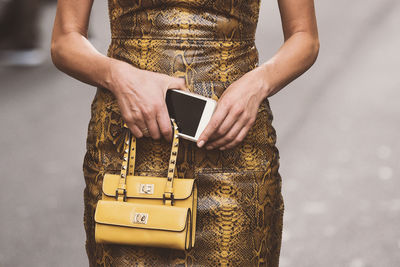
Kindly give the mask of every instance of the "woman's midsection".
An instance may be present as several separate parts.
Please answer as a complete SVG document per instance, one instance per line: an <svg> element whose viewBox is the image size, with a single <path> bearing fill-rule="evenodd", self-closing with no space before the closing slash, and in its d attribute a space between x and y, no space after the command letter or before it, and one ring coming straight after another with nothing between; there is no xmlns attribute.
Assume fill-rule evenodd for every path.
<svg viewBox="0 0 400 267"><path fill-rule="evenodd" d="M258 52L254 40L232 41L212 40L190 39L167 39L145 38L113 38L108 51L108 56L114 58L127 62L138 68L156 72L164 73L176 77L181 77L185 78L189 89L194 92L209 97L219 98L223 91L233 82L249 71L255 68L258 64Z"/></svg>

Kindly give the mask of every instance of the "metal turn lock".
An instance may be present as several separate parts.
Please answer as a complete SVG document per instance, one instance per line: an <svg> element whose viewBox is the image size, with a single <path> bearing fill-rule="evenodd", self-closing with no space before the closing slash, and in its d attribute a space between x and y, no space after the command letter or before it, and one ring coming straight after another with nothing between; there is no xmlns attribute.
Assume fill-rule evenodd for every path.
<svg viewBox="0 0 400 267"><path fill-rule="evenodd" d="M144 194L154 194L154 184L140 184L139 191L139 193Z"/></svg>
<svg viewBox="0 0 400 267"><path fill-rule="evenodd" d="M134 214L133 223L143 224L147 224L148 218L148 213L136 213Z"/></svg>

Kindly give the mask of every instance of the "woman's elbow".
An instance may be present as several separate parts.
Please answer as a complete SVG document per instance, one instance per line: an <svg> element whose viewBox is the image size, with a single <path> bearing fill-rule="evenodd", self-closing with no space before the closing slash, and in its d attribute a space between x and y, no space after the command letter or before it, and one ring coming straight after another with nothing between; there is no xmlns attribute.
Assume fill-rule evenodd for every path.
<svg viewBox="0 0 400 267"><path fill-rule="evenodd" d="M60 57L61 59L60 50L60 43L58 39L53 38L51 41L51 46L50 51L51 59L55 67L56 65L57 69L60 69L61 67L61 62Z"/></svg>
<svg viewBox="0 0 400 267"><path fill-rule="evenodd" d="M319 54L320 46L319 38L317 37L311 37L309 43L309 50L308 57L310 61L310 67L314 64L317 59Z"/></svg>
<svg viewBox="0 0 400 267"><path fill-rule="evenodd" d="M68 40L67 35L57 28L54 28L53 31L51 38L51 42L50 51L52 61L55 67L62 71L62 64L65 60L62 55L66 53L64 51L67 47L64 45L68 44Z"/></svg>
<svg viewBox="0 0 400 267"><path fill-rule="evenodd" d="M51 42L51 47L50 52L52 61L55 66L59 69L60 65L60 63L59 56L60 58L58 51L59 53L59 47L57 39L55 39L53 38Z"/></svg>
<svg viewBox="0 0 400 267"><path fill-rule="evenodd" d="M313 46L313 54L315 59L314 61L316 60L319 54L320 46L320 42L318 37L316 37L315 39L314 37Z"/></svg>

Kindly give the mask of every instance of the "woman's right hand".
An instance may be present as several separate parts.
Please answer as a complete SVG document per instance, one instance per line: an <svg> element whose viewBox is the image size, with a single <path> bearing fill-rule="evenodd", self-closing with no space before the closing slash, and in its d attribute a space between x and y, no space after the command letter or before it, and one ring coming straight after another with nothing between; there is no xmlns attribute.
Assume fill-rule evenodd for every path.
<svg viewBox="0 0 400 267"><path fill-rule="evenodd" d="M58 0L57 9L53 30L51 48L51 56L56 67L71 76L81 81L97 87L107 88L115 95L123 119L135 137L143 137L143 130L147 128L151 137L158 140L162 135L168 140L172 141L172 127L165 102L166 90L174 88L187 90L184 78L171 77L165 74L139 69L123 61L108 57L98 52L95 48L87 39L88 22L93 0L80 1Z"/></svg>
<svg viewBox="0 0 400 267"><path fill-rule="evenodd" d="M188 90L184 78L173 77L166 74L136 68L125 62L117 60L112 60L110 67L110 78L108 88L115 96L118 102L122 117L124 121L135 137L139 138L145 135L144 130L147 128L152 139L159 139L162 135L168 141L172 141L172 129L170 119L165 101L166 91L169 89L175 89Z"/></svg>

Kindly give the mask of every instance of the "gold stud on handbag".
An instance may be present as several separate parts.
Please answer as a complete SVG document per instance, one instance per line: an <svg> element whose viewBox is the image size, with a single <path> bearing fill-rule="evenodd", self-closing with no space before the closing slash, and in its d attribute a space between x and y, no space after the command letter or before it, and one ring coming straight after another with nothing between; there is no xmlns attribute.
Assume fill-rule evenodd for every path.
<svg viewBox="0 0 400 267"><path fill-rule="evenodd" d="M197 187L194 179L184 178L174 178L179 141L178 134L178 128L175 121L171 119L174 129L172 146L167 177L135 176L134 172L136 148L136 140L129 129L124 141L124 155L120 175L105 174L102 189L102 199L98 201L95 213L95 240L99 243L113 243L131 245L169 248L183 250L188 250L194 246L195 238L197 203Z"/></svg>

